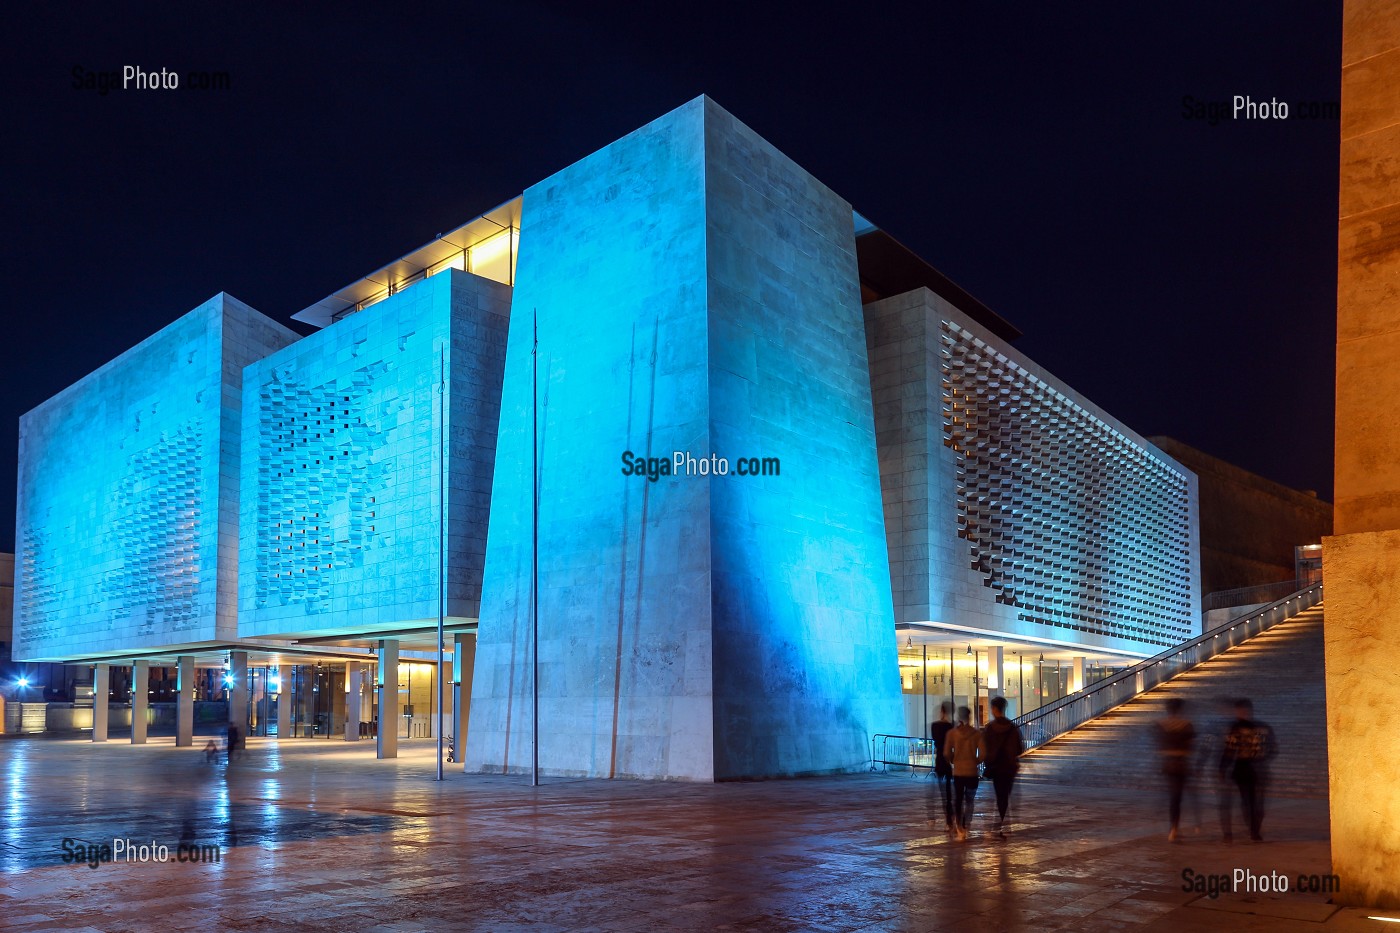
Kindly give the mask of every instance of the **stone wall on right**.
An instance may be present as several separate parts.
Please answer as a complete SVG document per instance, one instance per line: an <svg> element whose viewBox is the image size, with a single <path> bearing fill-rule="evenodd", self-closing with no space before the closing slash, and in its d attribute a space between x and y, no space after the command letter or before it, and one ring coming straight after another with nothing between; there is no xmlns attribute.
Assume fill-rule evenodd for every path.
<svg viewBox="0 0 1400 933"><path fill-rule="evenodd" d="M1400 751L1388 725L1400 679L1400 408L1400 262L1400 0L1347 0L1344 6L1338 243L1338 297L1334 536L1324 539L1325 631L1329 777L1333 869L1340 877L1340 903L1400 909Z"/></svg>

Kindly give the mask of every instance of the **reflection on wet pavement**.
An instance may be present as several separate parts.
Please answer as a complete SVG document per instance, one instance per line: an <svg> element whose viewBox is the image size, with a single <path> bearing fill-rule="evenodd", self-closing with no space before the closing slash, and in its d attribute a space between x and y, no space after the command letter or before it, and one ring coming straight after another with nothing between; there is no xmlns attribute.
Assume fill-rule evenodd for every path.
<svg viewBox="0 0 1400 933"><path fill-rule="evenodd" d="M1008 840L985 836L988 792L971 839L959 844L925 818L929 783L903 775L861 775L713 785L551 779L537 789L522 778L449 775L442 784L432 781L431 746L410 745L398 761L375 761L371 743L251 740L244 760L207 764L200 749L51 740L0 738L0 930L185 928L269 930L924 930L1319 929L1370 928L1360 911L1338 911L1321 895L1204 898L1182 889L1182 870L1218 874L1240 866L1304 874L1329 872L1326 801L1279 801L1269 814L1263 846L1221 844L1207 811L1202 832L1178 846L1166 843L1164 807L1156 788L1130 793L1031 784L1017 791ZM175 847L181 841L224 847L217 864L63 863L63 839L108 845L116 838Z"/></svg>

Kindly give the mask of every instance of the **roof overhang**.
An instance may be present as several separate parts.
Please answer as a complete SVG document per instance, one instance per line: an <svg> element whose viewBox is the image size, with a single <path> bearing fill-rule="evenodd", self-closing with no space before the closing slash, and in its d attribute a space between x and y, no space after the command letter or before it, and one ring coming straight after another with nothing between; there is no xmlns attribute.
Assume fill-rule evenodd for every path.
<svg viewBox="0 0 1400 933"><path fill-rule="evenodd" d="M396 290L402 285L420 278L429 271L476 244L506 230L519 228L522 197L517 197L447 232L381 268L359 279L292 316L294 320L320 327L328 326L345 313L361 306L366 302Z"/></svg>
<svg viewBox="0 0 1400 933"><path fill-rule="evenodd" d="M1043 654L1049 660L1066 660L1073 657L1100 658L1112 658L1135 662L1149 657L1149 652L1120 649L997 631L988 629L934 622L915 622L911 623L898 623L895 627L900 643L912 642L915 647L927 645L931 649L965 653L968 646L981 650L988 646L1002 646L1006 651Z"/></svg>
<svg viewBox="0 0 1400 933"><path fill-rule="evenodd" d="M114 664L125 665L135 661L146 661L157 667L175 667L181 658L193 658L197 666L223 666L224 660L232 652L246 652L249 656L249 664L256 666L283 663L305 663L318 660L331 661L373 661L375 656L366 652L336 647L309 647L287 644L240 640L166 647L117 653L109 653L59 662L74 665Z"/></svg>
<svg viewBox="0 0 1400 933"><path fill-rule="evenodd" d="M856 213L855 222L857 263L864 303L906 293L925 286L1001 339L1011 342L1021 336L1021 331L949 278L885 232Z"/></svg>

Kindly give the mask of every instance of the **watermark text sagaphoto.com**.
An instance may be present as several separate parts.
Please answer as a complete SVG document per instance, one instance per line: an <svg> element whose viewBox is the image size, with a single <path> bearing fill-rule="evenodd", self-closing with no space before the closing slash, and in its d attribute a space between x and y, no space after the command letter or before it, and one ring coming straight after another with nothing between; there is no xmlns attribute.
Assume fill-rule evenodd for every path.
<svg viewBox="0 0 1400 933"><path fill-rule="evenodd" d="M1181 870L1182 891L1203 895L1213 900L1224 894L1286 893L1290 891L1301 893L1337 893L1340 889L1339 877L1335 874L1298 874L1294 876L1274 870L1256 872L1247 868L1236 868L1227 873L1200 873L1188 867Z"/></svg>
<svg viewBox="0 0 1400 933"><path fill-rule="evenodd" d="M123 838L115 838L109 843L92 843L72 838L63 838L61 845L63 863L85 865L94 869L104 864L118 863L143 864L159 864L172 862L188 864L219 863L222 859L222 846L218 844L203 844L195 842L181 841L173 847L154 841L139 841Z"/></svg>
<svg viewBox="0 0 1400 933"><path fill-rule="evenodd" d="M776 457L737 457L732 463L728 458L713 454L697 457L687 451L673 451L670 457L655 457L636 454L629 450L621 454L621 472L626 477L643 477L651 482L656 482L663 477L698 477L734 475L771 477L781 475L780 459Z"/></svg>
<svg viewBox="0 0 1400 933"><path fill-rule="evenodd" d="M1267 100L1254 98L1247 94L1235 94L1229 101L1199 99L1192 95L1185 95L1181 102L1183 119L1205 121L1210 127L1226 121L1336 120L1340 118L1340 101L1302 100L1290 103L1272 96Z"/></svg>
<svg viewBox="0 0 1400 933"><path fill-rule="evenodd" d="M194 70L183 72L166 68L148 69L135 65L125 65L117 70L90 70L78 64L71 68L72 88L76 90L93 91L102 97L112 91L231 90L231 74L225 71L202 71Z"/></svg>

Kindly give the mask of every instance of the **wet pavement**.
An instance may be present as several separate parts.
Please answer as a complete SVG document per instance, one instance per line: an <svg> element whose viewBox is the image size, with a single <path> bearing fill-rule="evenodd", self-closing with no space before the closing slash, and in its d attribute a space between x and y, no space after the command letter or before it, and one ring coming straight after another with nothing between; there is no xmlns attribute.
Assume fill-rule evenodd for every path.
<svg viewBox="0 0 1400 933"><path fill-rule="evenodd" d="M243 761L207 763L201 749L175 749L166 738L140 748L121 743L0 738L0 930L616 930L889 931L1114 930L1348 930L1396 928L1330 905L1326 894L1225 892L1214 898L1183 890L1183 870L1210 877L1238 869L1296 877L1329 872L1326 801L1278 801L1268 813L1264 844L1222 844L1213 800L1201 802L1201 831L1167 843L1159 793L1031 785L1018 789L1007 840L985 835L991 787L983 787L972 838L959 843L927 819L928 781L899 773L712 785L549 779L538 789L519 777L467 776L450 768L443 783L433 781L432 743L407 743L398 761L376 762L372 742L250 740ZM115 839L168 849L170 862L103 861ZM176 861L177 853L206 854L220 846L219 861Z"/></svg>

